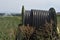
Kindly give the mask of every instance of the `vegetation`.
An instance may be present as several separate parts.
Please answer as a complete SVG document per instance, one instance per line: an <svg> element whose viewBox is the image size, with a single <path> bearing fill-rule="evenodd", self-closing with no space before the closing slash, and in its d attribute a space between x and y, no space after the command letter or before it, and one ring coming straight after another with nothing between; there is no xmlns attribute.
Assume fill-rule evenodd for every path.
<svg viewBox="0 0 60 40"><path fill-rule="evenodd" d="M15 16L13 17L0 17L0 40L15 40L16 31L18 26L18 24L22 23L21 17L19 16L20 17ZM57 16L57 23L59 30L60 30L60 16ZM59 32L60 35L60 31Z"/></svg>
<svg viewBox="0 0 60 40"><path fill-rule="evenodd" d="M19 17L13 16L15 17L0 17L0 40L14 40L15 38L16 30L18 26L19 23L21 23L21 18Z"/></svg>
<svg viewBox="0 0 60 40"><path fill-rule="evenodd" d="M60 16L57 16L57 26L59 29L59 36L60 34Z"/></svg>

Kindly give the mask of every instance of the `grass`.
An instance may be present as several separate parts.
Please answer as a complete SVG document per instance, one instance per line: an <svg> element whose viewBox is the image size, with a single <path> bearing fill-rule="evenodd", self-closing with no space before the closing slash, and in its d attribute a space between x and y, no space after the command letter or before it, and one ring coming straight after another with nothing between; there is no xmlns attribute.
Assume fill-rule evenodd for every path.
<svg viewBox="0 0 60 40"><path fill-rule="evenodd" d="M59 36L60 34L60 16L57 16L57 26L59 29Z"/></svg>
<svg viewBox="0 0 60 40"><path fill-rule="evenodd" d="M15 34L16 28L17 28L19 23L21 23L21 18L19 17L14 16L16 17L0 17L0 40L14 40L15 38Z"/></svg>
<svg viewBox="0 0 60 40"><path fill-rule="evenodd" d="M15 35L16 33L15 32L18 26L19 23L20 25L21 21L21 17L17 17L15 16L13 17L0 17L0 40L15 40ZM60 16L57 16L57 25L60 31Z"/></svg>

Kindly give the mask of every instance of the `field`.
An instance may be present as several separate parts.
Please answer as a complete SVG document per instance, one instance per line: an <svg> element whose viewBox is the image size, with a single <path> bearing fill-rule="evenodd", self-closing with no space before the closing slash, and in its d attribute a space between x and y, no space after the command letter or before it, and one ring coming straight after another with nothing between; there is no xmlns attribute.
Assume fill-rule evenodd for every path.
<svg viewBox="0 0 60 40"><path fill-rule="evenodd" d="M60 34L60 16L57 16L57 26L59 29L59 36Z"/></svg>
<svg viewBox="0 0 60 40"><path fill-rule="evenodd" d="M19 17L0 17L0 40L14 40L15 38L15 32L17 28L19 23L21 23L20 20L21 22L21 18Z"/></svg>
<svg viewBox="0 0 60 40"><path fill-rule="evenodd" d="M19 16L20 17L13 16L15 17L0 17L0 40L15 40L15 34L17 33L15 33L17 29L19 23L20 25L21 21L21 17ZM60 31L60 16L57 16L57 24Z"/></svg>

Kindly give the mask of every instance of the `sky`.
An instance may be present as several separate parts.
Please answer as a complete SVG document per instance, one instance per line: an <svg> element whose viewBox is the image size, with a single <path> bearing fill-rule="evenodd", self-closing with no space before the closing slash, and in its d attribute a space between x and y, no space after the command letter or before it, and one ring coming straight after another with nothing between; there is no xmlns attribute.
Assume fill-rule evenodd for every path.
<svg viewBox="0 0 60 40"><path fill-rule="evenodd" d="M23 6L24 4L25 10L37 9L42 10L50 10L48 9L52 7L55 8L56 12L60 12L60 0L0 0L0 14L1 12L4 13L20 13L22 8L22 4Z"/></svg>

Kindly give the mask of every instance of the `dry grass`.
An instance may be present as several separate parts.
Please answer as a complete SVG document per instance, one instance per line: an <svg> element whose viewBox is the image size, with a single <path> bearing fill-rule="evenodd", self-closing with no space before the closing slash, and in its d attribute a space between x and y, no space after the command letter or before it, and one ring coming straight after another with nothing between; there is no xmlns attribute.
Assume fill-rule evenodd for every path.
<svg viewBox="0 0 60 40"><path fill-rule="evenodd" d="M15 40L16 30L17 29L19 23L23 22L21 21L21 17L0 17L0 40ZM60 16L57 17L57 27L58 27L59 31L58 33L59 33L60 36ZM21 28L25 30L26 29L27 30L29 29L30 30L30 27L26 27L26 28L24 27ZM26 32L28 33L29 36L29 31ZM40 34L39 31L36 32ZM48 27L46 29L48 30ZM40 33L43 34L43 33ZM3 24L2 23L3 23ZM21 26L20 26L21 27ZM33 27L32 28L33 28ZM25 29L24 28L25 28ZM49 28L50 29L50 28ZM18 33L18 32L17 32ZM21 33L21 32L20 32ZM21 36L22 37L22 36Z"/></svg>
<svg viewBox="0 0 60 40"><path fill-rule="evenodd" d="M28 35L31 35L33 33L34 29L35 28L27 26L23 26L19 28L22 32Z"/></svg>
<svg viewBox="0 0 60 40"><path fill-rule="evenodd" d="M43 37L44 40L48 40L47 39L48 38L49 39L52 38L52 30L53 24L52 26L53 22L52 19L49 24L47 21L46 21L44 25L44 28L40 31L38 31L39 27L36 31L36 27L29 26L27 23L27 26L22 25L24 26L20 26L19 25L18 30L20 32L19 35L22 31L23 36L24 34L26 39L27 38L29 40L29 38L30 38L32 34L35 35L33 34L35 31L36 35L40 35ZM47 37L47 38L46 38L45 38L46 36ZM41 27L42 27L42 26L41 25ZM45 37L44 37L43 36L45 36Z"/></svg>
<svg viewBox="0 0 60 40"><path fill-rule="evenodd" d="M25 38L29 39L31 35L32 35L35 30L35 28L31 26L27 25L28 26L20 26L18 27L18 31L19 33L17 34L23 33L21 34L25 36Z"/></svg>

